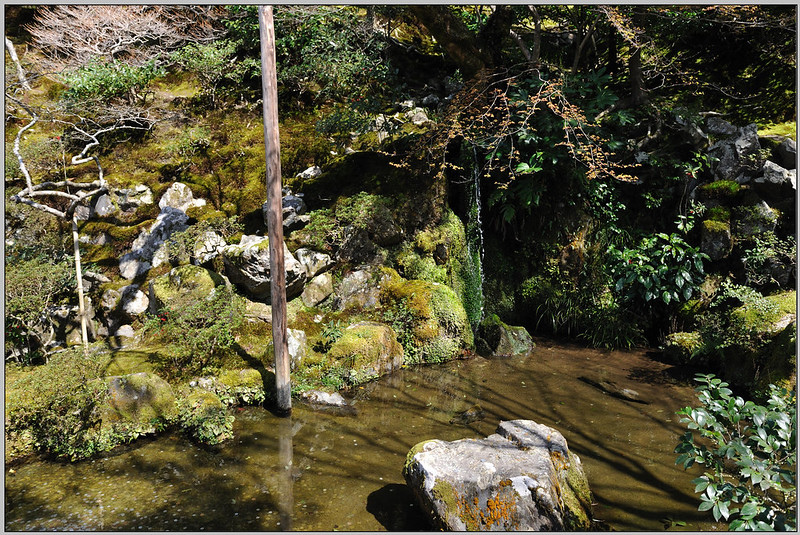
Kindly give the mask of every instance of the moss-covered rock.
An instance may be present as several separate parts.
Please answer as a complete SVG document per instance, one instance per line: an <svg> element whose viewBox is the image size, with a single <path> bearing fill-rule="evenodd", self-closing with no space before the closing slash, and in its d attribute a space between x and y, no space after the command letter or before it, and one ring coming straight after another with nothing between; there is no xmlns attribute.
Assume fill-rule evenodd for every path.
<svg viewBox="0 0 800 535"><path fill-rule="evenodd" d="M224 283L222 277L217 274L202 267L193 265L183 265L171 269L168 274L160 276L150 281L149 289L151 313L155 313L165 306L178 308L185 304L207 298L215 287Z"/></svg>
<svg viewBox="0 0 800 535"><path fill-rule="evenodd" d="M266 397L263 375L257 370L252 368L244 368L246 369L228 370L223 370L217 378L215 392L225 404L230 405L261 403L265 401Z"/></svg>
<svg viewBox="0 0 800 535"><path fill-rule="evenodd" d="M691 360L703 346L702 337L699 332L694 331L692 332L677 332L669 334L666 338L664 346L664 353L672 362L684 364Z"/></svg>
<svg viewBox="0 0 800 535"><path fill-rule="evenodd" d="M151 372L140 372L121 376L113 376L108 378L108 400L102 416L103 425L128 424L135 426L139 433L147 433L156 431L158 427L175 419L177 415L175 404L175 395L170 384L157 375Z"/></svg>
<svg viewBox="0 0 800 535"><path fill-rule="evenodd" d="M796 358L795 351L796 329L796 292L792 290L779 293L733 309L730 314L731 322L730 326L733 343L725 348L722 362L724 378L732 383L751 387L755 392L764 391L767 384L793 385L796 381Z"/></svg>
<svg viewBox="0 0 800 535"><path fill-rule="evenodd" d="M402 366L404 354L403 347L398 343L396 333L389 325L373 322L359 322L348 327L340 338L333 343L328 353L328 367L340 370L346 383L350 385L356 385L392 372Z"/></svg>
<svg viewBox="0 0 800 535"><path fill-rule="evenodd" d="M507 355L511 356L528 354L535 345L530 335L524 327L518 326L510 326L505 323L496 315L492 314L486 318L481 323L479 332L481 337L487 344L489 349L493 355Z"/></svg>
<svg viewBox="0 0 800 535"><path fill-rule="evenodd" d="M411 362L443 362L456 357L460 351L474 348L474 338L464 306L454 291L446 285L418 280L407 280L399 276L397 272L389 268L383 268L384 278L381 289L381 302L384 307L384 317L396 326L405 350L407 360Z"/></svg>
<svg viewBox="0 0 800 535"><path fill-rule="evenodd" d="M178 402L179 418L181 425L194 439L207 444L218 444L233 437L232 425L234 420L233 416L228 414L225 405L216 394L205 390L196 390Z"/></svg>

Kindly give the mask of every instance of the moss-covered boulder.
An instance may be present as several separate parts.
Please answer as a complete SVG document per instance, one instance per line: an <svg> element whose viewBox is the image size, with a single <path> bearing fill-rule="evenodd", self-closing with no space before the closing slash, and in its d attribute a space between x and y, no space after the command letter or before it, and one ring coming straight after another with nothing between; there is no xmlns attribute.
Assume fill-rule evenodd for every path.
<svg viewBox="0 0 800 535"><path fill-rule="evenodd" d="M731 311L731 335L734 343L725 349L722 365L724 377L732 383L751 386L756 392L764 390L769 383L790 386L796 383L796 358L795 351L796 329L796 292L792 290L765 297L756 302L740 306Z"/></svg>
<svg viewBox="0 0 800 535"><path fill-rule="evenodd" d="M501 421L496 433L484 439L466 439L450 442L431 440L416 445L409 451L403 473L419 504L435 526L446 531L588 531L592 527L590 509L593 498L578 455L569 451L564 437L556 430L529 420Z"/></svg>
<svg viewBox="0 0 800 535"><path fill-rule="evenodd" d="M233 437L232 425L234 420L233 416L228 414L226 406L217 395L206 390L198 389L179 401L178 406L180 424L195 440L208 444L218 444Z"/></svg>
<svg viewBox="0 0 800 535"><path fill-rule="evenodd" d="M716 261L727 257L732 251L733 244L730 226L728 222L709 220L703 221L701 239L701 251L707 254L711 260Z"/></svg>
<svg viewBox="0 0 800 535"><path fill-rule="evenodd" d="M183 265L171 269L167 274L157 277L150 281L149 288L150 311L154 313L166 306L174 308L203 299L207 298L216 286L223 284L223 279L218 274L196 265Z"/></svg>
<svg viewBox="0 0 800 535"><path fill-rule="evenodd" d="M403 348L397 340L397 336L394 330L388 325L375 322L359 322L348 327L337 341L333 343L328 353L328 365L333 368L340 369L347 384L356 385L392 372L401 367L404 360L404 353Z"/></svg>
<svg viewBox="0 0 800 535"><path fill-rule="evenodd" d="M701 333L694 331L690 332L677 332L667 335L664 345L664 355L669 358L671 362L682 364L689 362L697 353L702 347L703 343Z"/></svg>
<svg viewBox="0 0 800 535"><path fill-rule="evenodd" d="M108 393L107 404L102 414L103 427L121 425L135 428L138 433L149 433L154 432L161 426L174 420L177 415L175 404L176 397L170 384L157 375L151 372L141 372L119 376L108 377Z"/></svg>
<svg viewBox="0 0 800 535"><path fill-rule="evenodd" d="M498 316L493 314L484 319L481 323L480 328L480 337L487 345L486 349L490 351L492 355L499 356L510 356L523 355L528 353L533 349L535 345L532 338L526 329L520 326L510 326L503 322Z"/></svg>
<svg viewBox="0 0 800 535"><path fill-rule="evenodd" d="M263 403L266 398L266 394L263 376L258 370L251 368L245 368L243 369L223 370L217 378L215 386L215 391L222 401L228 405Z"/></svg>
<svg viewBox="0 0 800 535"><path fill-rule="evenodd" d="M464 350L468 350L474 348L474 338L464 306L454 291L447 285L418 280L407 280L399 276L397 272L389 268L383 268L384 276L380 294L385 318L398 327L406 354L406 360L413 363L424 362L442 362L455 358Z"/></svg>

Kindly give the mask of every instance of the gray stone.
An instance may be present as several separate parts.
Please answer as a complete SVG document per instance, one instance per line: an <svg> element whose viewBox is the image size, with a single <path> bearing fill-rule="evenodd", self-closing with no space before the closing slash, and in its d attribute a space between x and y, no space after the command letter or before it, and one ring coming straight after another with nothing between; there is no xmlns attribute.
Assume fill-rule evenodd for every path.
<svg viewBox="0 0 800 535"><path fill-rule="evenodd" d="M343 310L351 308L360 309L369 309L376 308L380 303L380 282L375 282L373 270L368 269L360 269L349 273L344 277L337 290L333 302L333 308L337 310Z"/></svg>
<svg viewBox="0 0 800 535"><path fill-rule="evenodd" d="M148 186L140 184L133 188L115 190L111 192L112 197L121 210L126 211L134 210L140 206L153 203L153 196L152 192Z"/></svg>
<svg viewBox="0 0 800 535"><path fill-rule="evenodd" d="M322 174L322 169L317 166L312 166L297 175L298 178L306 178L304 179L314 178Z"/></svg>
<svg viewBox="0 0 800 535"><path fill-rule="evenodd" d="M332 267L335 263L329 255L306 248L299 248L294 253L297 260L303 268L308 280Z"/></svg>
<svg viewBox="0 0 800 535"><path fill-rule="evenodd" d="M327 273L323 273L313 278L305 287L301 295L301 299L304 305L308 307L314 307L329 297L333 292L333 277Z"/></svg>
<svg viewBox="0 0 800 535"><path fill-rule="evenodd" d="M290 366L292 371L296 370L307 356L307 336L304 331L295 329L287 329L287 334L288 350L290 358Z"/></svg>
<svg viewBox="0 0 800 535"><path fill-rule="evenodd" d="M173 233L182 231L188 228L187 223L188 217L184 211L167 206L163 208L150 229L143 230L134 241L130 252L123 255L120 261L120 275L124 278L130 280L152 268L156 267L168 259L164 244Z"/></svg>
<svg viewBox="0 0 800 535"><path fill-rule="evenodd" d="M226 244L225 240L218 234L212 231L206 231L196 239L192 254L192 263L199 265L206 264L221 254Z"/></svg>
<svg viewBox="0 0 800 535"><path fill-rule="evenodd" d="M426 107L435 107L439 104L440 98L434 94L429 94L422 99L421 104Z"/></svg>
<svg viewBox="0 0 800 535"><path fill-rule="evenodd" d="M179 182L174 182L162 196L158 204L162 210L166 207L172 208L186 212L189 208L205 206L206 202L204 199L195 199L191 190L186 184Z"/></svg>
<svg viewBox="0 0 800 535"><path fill-rule="evenodd" d="M712 261L720 260L727 257L732 252L733 242L729 223L711 221L703 223L701 234L701 251L709 256Z"/></svg>
<svg viewBox="0 0 800 535"><path fill-rule="evenodd" d="M763 175L754 180L754 186L759 193L772 200L779 199L788 195L794 195L796 191L796 169L788 170L771 161L766 161L763 166Z"/></svg>
<svg viewBox="0 0 800 535"><path fill-rule="evenodd" d="M94 206L94 214L100 217L105 217L110 215L117 211L117 206L113 203L109 194L102 194L97 200Z"/></svg>
<svg viewBox="0 0 800 535"><path fill-rule="evenodd" d="M412 122L413 125L419 126L424 124L430 122L430 120L426 112L423 108L414 108L414 109L406 113L406 119Z"/></svg>
<svg viewBox="0 0 800 535"><path fill-rule="evenodd" d="M733 209L733 230L736 235L742 237L751 237L768 232L774 231L777 224L778 216L777 211L771 208L764 200L757 204L738 207Z"/></svg>
<svg viewBox="0 0 800 535"><path fill-rule="evenodd" d="M114 336L118 337L133 338L135 337L135 332L131 325L125 324L118 327L114 333Z"/></svg>
<svg viewBox="0 0 800 535"><path fill-rule="evenodd" d="M495 433L484 439L464 439L451 442L432 440L418 444L409 451L403 474L422 508L436 528L446 531L584 531L592 529L590 512L592 496L578 455L569 451L564 437L556 430L529 420L501 421Z"/></svg>
<svg viewBox="0 0 800 535"><path fill-rule="evenodd" d="M81 221L85 221L90 219L92 212L91 208L84 205L78 205L75 209L74 214L77 219Z"/></svg>
<svg viewBox="0 0 800 535"><path fill-rule="evenodd" d="M336 257L339 262L351 264L370 264L377 263L380 259L378 248L376 244L370 239L369 234L366 230L349 225L343 231L344 238L342 244L337 252Z"/></svg>
<svg viewBox="0 0 800 535"><path fill-rule="evenodd" d="M712 116L706 120L706 131L710 134L717 136L729 136L735 134L737 130L735 126L721 118Z"/></svg>
<svg viewBox="0 0 800 535"><path fill-rule="evenodd" d="M712 171L717 180L734 180L740 183L745 183L758 174L763 163L760 154L760 146L756 124L751 124L738 129L735 136L718 141L709 148L709 155L718 159L712 166Z"/></svg>
<svg viewBox="0 0 800 535"><path fill-rule="evenodd" d="M317 390L309 390L301 393L301 397L312 404L320 405L324 405L336 407L347 407L348 404L342 395L337 392L330 393Z"/></svg>
<svg viewBox="0 0 800 535"><path fill-rule="evenodd" d="M226 273L232 282L244 286L248 293L259 299L268 299L271 293L270 260L268 238L249 235L244 235L239 244L225 246L223 253ZM286 290L287 298L295 297L301 293L307 278L304 268L291 253L284 242L284 265L286 273Z"/></svg>
<svg viewBox="0 0 800 535"><path fill-rule="evenodd" d="M103 294L100 301L100 305L103 310L107 311L111 311L115 310L118 306L120 302L121 298L121 294L119 291L112 289L107 289Z"/></svg>
<svg viewBox="0 0 800 535"><path fill-rule="evenodd" d="M775 150L775 152L779 159L779 163L785 168L791 170L796 169L796 141L790 138L785 138L778 146Z"/></svg>
<svg viewBox="0 0 800 535"><path fill-rule="evenodd" d="M510 326L501 321L497 315L490 315L481 323L479 331L482 338L486 342L491 353L496 356L512 356L525 355L531 352L535 345L532 338L525 328L520 326Z"/></svg>
<svg viewBox="0 0 800 535"><path fill-rule="evenodd" d="M144 292L142 292L137 284L133 284L124 287L120 289L122 306L122 310L126 313L132 316L136 316L143 313L149 309L150 300Z"/></svg>

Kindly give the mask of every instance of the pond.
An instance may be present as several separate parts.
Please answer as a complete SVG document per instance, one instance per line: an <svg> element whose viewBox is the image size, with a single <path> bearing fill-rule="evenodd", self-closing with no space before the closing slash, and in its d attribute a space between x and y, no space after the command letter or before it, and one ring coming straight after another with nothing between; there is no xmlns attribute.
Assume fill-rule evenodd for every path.
<svg viewBox="0 0 800 535"><path fill-rule="evenodd" d="M407 369L362 386L352 396L356 414L321 412L295 402L292 418L279 418L259 407L236 409L235 438L218 448L198 447L177 433L142 440L97 459L78 463L31 462L14 468L15 474L6 473L5 530L244 531L277 530L351 531L392 530L429 530L403 480L402 471L408 449L424 439L480 438L493 433L500 420L529 419L557 428L566 438L571 449L581 457L595 499L594 516L617 530L725 530L698 510L691 480L700 472L676 467L673 449L684 429L674 411L696 402L692 384L667 365L641 352L600 351L539 339L536 349L525 357L485 359L479 357L435 366ZM613 397L589 383L607 381L638 392L647 405ZM483 419L469 423L450 423L455 415L477 404L483 409Z"/></svg>

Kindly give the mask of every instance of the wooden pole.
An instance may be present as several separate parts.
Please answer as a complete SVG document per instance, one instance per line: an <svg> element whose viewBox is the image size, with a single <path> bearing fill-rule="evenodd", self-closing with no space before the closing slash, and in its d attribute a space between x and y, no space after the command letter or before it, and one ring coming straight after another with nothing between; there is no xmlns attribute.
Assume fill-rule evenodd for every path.
<svg viewBox="0 0 800 535"><path fill-rule="evenodd" d="M267 222L269 243L271 286L272 326L275 355L275 368L278 411L286 415L291 414L291 391L287 328L286 275L284 265L281 174L277 100L277 81L273 11L271 6L258 6L261 49L263 114L265 143L267 198Z"/></svg>

